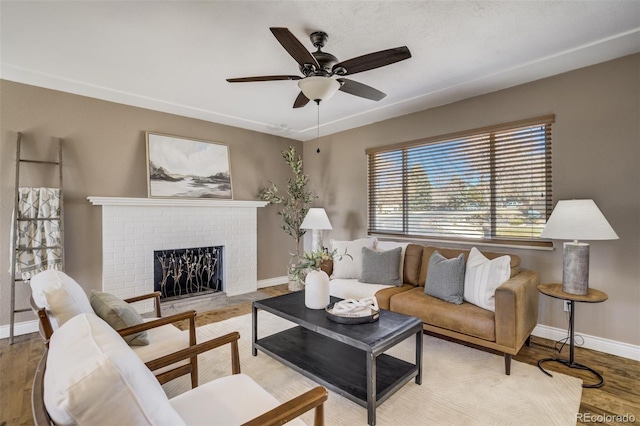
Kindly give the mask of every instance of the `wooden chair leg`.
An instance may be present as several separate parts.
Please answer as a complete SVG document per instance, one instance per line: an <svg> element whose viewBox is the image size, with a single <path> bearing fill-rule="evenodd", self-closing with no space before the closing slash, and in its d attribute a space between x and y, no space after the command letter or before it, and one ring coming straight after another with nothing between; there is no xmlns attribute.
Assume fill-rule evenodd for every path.
<svg viewBox="0 0 640 426"><path fill-rule="evenodd" d="M320 404L322 405L317 406L314 411L314 426L324 426L324 404Z"/></svg>
<svg viewBox="0 0 640 426"><path fill-rule="evenodd" d="M510 375L511 362L512 357L511 354L504 353L505 370L505 374L508 375Z"/></svg>

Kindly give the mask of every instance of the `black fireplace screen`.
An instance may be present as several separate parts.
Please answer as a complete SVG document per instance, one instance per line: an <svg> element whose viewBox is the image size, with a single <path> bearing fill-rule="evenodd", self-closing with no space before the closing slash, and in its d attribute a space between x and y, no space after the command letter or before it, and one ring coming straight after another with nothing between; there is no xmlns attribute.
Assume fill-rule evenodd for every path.
<svg viewBox="0 0 640 426"><path fill-rule="evenodd" d="M161 291L161 298L182 297L205 293L218 292L223 290L223 246L180 249L175 249L154 251L154 291Z"/></svg>

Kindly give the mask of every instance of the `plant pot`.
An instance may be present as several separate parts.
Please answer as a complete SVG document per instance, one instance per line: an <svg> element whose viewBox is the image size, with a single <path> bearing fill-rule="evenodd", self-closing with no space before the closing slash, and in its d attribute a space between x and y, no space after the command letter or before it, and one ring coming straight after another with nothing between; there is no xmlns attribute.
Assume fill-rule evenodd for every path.
<svg viewBox="0 0 640 426"><path fill-rule="evenodd" d="M329 276L323 271L312 270L307 275L305 281L305 306L310 309L325 309L330 302L329 289Z"/></svg>
<svg viewBox="0 0 640 426"><path fill-rule="evenodd" d="M290 258L287 272L288 274L288 291L299 291L304 289L304 274L299 270L295 269L300 261L300 256L295 255Z"/></svg>
<svg viewBox="0 0 640 426"><path fill-rule="evenodd" d="M304 281L296 275L294 273L293 275L289 275L288 280L288 290L293 292L303 290L304 288Z"/></svg>

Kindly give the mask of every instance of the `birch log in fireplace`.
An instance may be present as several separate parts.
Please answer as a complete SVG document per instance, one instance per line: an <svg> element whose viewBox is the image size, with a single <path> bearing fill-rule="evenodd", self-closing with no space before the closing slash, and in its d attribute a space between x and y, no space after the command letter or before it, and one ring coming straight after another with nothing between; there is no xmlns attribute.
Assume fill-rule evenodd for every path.
<svg viewBox="0 0 640 426"><path fill-rule="evenodd" d="M257 291L257 208L267 206L265 201L173 199L102 197L92 197L87 198L93 205L102 206L102 289L119 297L126 298L154 291L154 261L157 252L166 253L177 250L207 249L213 247L221 247L222 255L221 282L222 290L229 296ZM143 312L151 307L140 307Z"/></svg>

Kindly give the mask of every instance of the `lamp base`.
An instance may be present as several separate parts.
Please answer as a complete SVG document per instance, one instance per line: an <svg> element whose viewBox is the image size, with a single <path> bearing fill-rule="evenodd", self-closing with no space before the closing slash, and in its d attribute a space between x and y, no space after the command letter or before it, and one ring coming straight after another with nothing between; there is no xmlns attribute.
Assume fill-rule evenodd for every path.
<svg viewBox="0 0 640 426"><path fill-rule="evenodd" d="M564 242L563 269L563 281L562 290L566 293L581 295L588 295L589 269L589 244L572 242Z"/></svg>
<svg viewBox="0 0 640 426"><path fill-rule="evenodd" d="M312 251L316 251L320 250L323 246L322 235L322 230L314 229L312 231Z"/></svg>

